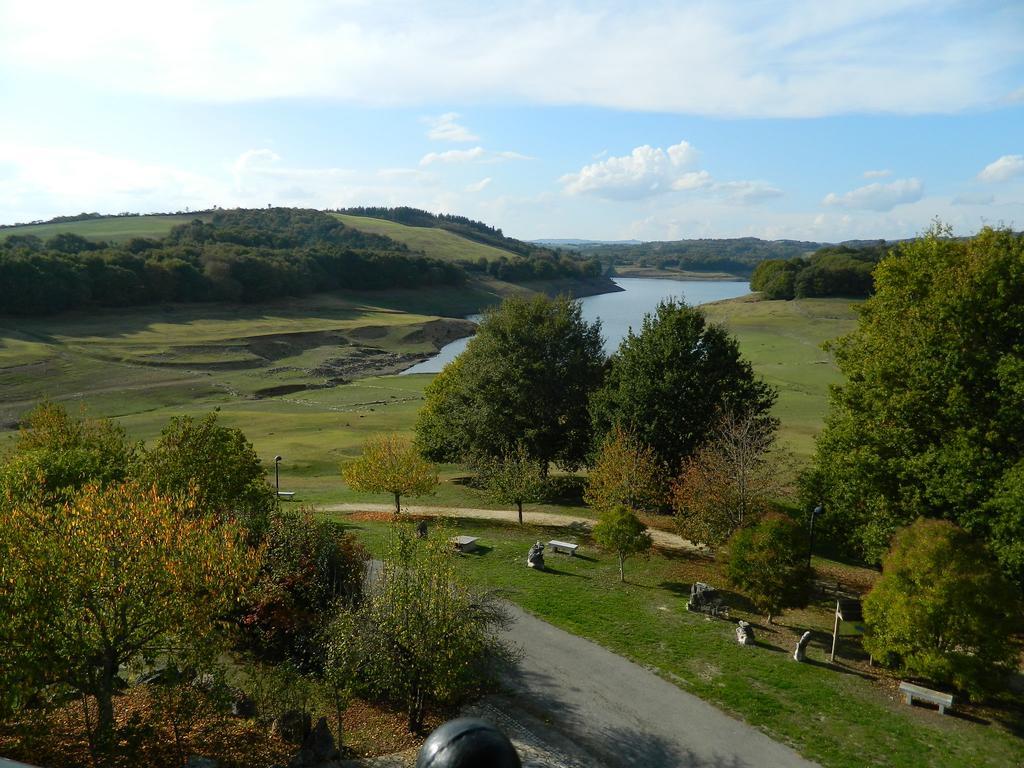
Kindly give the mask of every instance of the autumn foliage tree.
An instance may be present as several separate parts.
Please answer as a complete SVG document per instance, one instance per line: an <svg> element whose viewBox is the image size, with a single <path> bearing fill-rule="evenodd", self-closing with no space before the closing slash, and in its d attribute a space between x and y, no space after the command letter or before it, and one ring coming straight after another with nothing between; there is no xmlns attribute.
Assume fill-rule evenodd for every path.
<svg viewBox="0 0 1024 768"><path fill-rule="evenodd" d="M776 447L775 421L753 412L738 413L728 410L721 415L710 440L682 465L681 474L672 482L672 504L680 534L697 543L713 546L720 546L737 530L755 521L771 508L771 502L790 492L792 471L788 464L788 457Z"/></svg>
<svg viewBox="0 0 1024 768"><path fill-rule="evenodd" d="M290 662L302 670L314 669L322 663L324 651L319 636L340 605L355 605L362 598L368 554L352 535L345 532L340 524L317 516L309 509L283 509L270 514L268 527L262 539L263 556L258 580L242 610L239 623L244 646L262 660L274 663Z"/></svg>
<svg viewBox="0 0 1024 768"><path fill-rule="evenodd" d="M376 435L367 439L363 446L362 456L342 468L343 477L350 488L357 491L372 493L389 493L394 497L395 513L399 515L401 497L406 495L421 496L433 493L438 483L438 474L435 466L423 458L412 441L396 433Z"/></svg>
<svg viewBox="0 0 1024 768"><path fill-rule="evenodd" d="M648 510L658 507L664 496L664 472L652 449L639 443L633 436L617 424L606 437L593 467L588 476L584 499L592 507L600 512L622 505L631 511Z"/></svg>
<svg viewBox="0 0 1024 768"><path fill-rule="evenodd" d="M157 657L178 643L196 643L209 636L255 577L258 555L246 546L240 528L195 515L193 500L162 497L153 490L131 484L89 485L62 506L53 508L27 498L0 505L0 650L0 678L18 677L27 691L59 683L96 701L95 743L102 748L111 746L115 728L114 696L120 666Z"/></svg>

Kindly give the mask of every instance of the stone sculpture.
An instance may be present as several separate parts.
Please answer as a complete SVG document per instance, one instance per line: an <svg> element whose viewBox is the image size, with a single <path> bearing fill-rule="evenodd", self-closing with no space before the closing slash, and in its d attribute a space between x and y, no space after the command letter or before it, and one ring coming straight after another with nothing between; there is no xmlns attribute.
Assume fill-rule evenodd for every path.
<svg viewBox="0 0 1024 768"><path fill-rule="evenodd" d="M752 645L754 642L754 634L751 625L747 622L742 620L737 623L736 632L737 641L742 645Z"/></svg>
<svg viewBox="0 0 1024 768"><path fill-rule="evenodd" d="M545 566L543 553L545 546L538 540L530 549L527 558L527 563L528 567L543 570Z"/></svg>
<svg viewBox="0 0 1024 768"><path fill-rule="evenodd" d="M811 635L811 631L805 631L798 642L792 658L798 662L803 662L806 657L806 646L808 645Z"/></svg>

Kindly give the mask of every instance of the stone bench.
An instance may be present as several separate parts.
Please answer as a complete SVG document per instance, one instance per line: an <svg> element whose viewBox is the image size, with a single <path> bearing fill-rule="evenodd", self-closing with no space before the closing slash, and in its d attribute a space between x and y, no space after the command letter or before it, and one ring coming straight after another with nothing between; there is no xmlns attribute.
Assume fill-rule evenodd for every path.
<svg viewBox="0 0 1024 768"><path fill-rule="evenodd" d="M292 500L295 495L295 492L287 491L278 491L277 494L278 497L287 500Z"/></svg>
<svg viewBox="0 0 1024 768"><path fill-rule="evenodd" d="M469 552L475 550L477 546L478 537L474 537L461 535L452 537L450 540L455 549L461 552Z"/></svg>
<svg viewBox="0 0 1024 768"><path fill-rule="evenodd" d="M914 699L925 701L936 705L940 714L944 714L947 707L952 707L954 702L954 698L952 694L946 694L907 682L901 682L899 689L904 696L907 705L912 705Z"/></svg>
<svg viewBox="0 0 1024 768"><path fill-rule="evenodd" d="M554 540L552 540L547 543L553 551L568 554L573 557L579 546L576 544Z"/></svg>

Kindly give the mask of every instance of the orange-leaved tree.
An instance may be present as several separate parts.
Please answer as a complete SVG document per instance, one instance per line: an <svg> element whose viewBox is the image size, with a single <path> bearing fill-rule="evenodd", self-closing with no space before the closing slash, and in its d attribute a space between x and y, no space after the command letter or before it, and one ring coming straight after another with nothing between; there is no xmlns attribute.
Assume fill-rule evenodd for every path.
<svg viewBox="0 0 1024 768"><path fill-rule="evenodd" d="M15 665L22 688L36 689L57 682L96 700L97 717L92 740L102 752L113 746L115 731L114 697L121 665L148 660L215 635L221 620L255 578L260 554L246 546L241 528L195 514L187 497L168 498L134 483L106 486L88 485L61 507L50 507L31 499L5 499L0 505L0 615L0 680L4 680L4 666Z"/></svg>
<svg viewBox="0 0 1024 768"><path fill-rule="evenodd" d="M655 453L651 448L640 443L635 437L617 424L604 440L594 466L589 475L584 500L599 512L604 512L621 505L633 512L656 509L664 499L664 473Z"/></svg>

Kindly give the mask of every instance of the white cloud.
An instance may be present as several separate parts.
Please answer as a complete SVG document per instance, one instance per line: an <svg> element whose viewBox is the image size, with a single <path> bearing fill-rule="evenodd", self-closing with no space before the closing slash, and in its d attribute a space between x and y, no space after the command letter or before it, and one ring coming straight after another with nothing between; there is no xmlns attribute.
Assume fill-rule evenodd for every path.
<svg viewBox="0 0 1024 768"><path fill-rule="evenodd" d="M966 193L956 196L951 201L952 205L965 206L980 206L989 205L993 203L996 198L990 193L975 192L977 193Z"/></svg>
<svg viewBox="0 0 1024 768"><path fill-rule="evenodd" d="M80 211L124 212L147 212L206 207L223 202L227 196L226 186L206 177L165 164L120 157L79 148L25 144L0 143L0 166L5 169L0 207L11 220L29 220Z"/></svg>
<svg viewBox="0 0 1024 768"><path fill-rule="evenodd" d="M422 157L419 164L425 166L437 163L492 163L507 160L523 160L532 159L527 156L516 152L508 151L494 151L486 150L482 147L478 146L470 149L460 150L450 150L442 152L430 152Z"/></svg>
<svg viewBox="0 0 1024 768"><path fill-rule="evenodd" d="M22 222L82 211L113 213L128 211L145 213L208 208L217 204L223 207L278 205L330 208L354 205L408 205L436 211L464 211L460 197L437 186L434 175L419 169L394 168L363 172L333 167L293 167L274 151L263 147L247 150L209 174L197 174L172 165L68 147L0 142L0 223Z"/></svg>
<svg viewBox="0 0 1024 768"><path fill-rule="evenodd" d="M687 172L674 179L671 186L673 190L690 190L699 189L708 186L711 182L711 175L704 169L699 171Z"/></svg>
<svg viewBox="0 0 1024 768"><path fill-rule="evenodd" d="M427 134L429 139L437 141L462 142L472 142L479 141L479 137L457 122L460 115L452 111L439 116L422 118L430 127Z"/></svg>
<svg viewBox="0 0 1024 768"><path fill-rule="evenodd" d="M892 171L888 169L880 169L876 170L867 170L863 172L863 177L868 179L873 178L884 178L892 175Z"/></svg>
<svg viewBox="0 0 1024 768"><path fill-rule="evenodd" d="M610 199L628 200L648 197L664 193L672 189L692 189L707 184L711 177L705 172L694 173L689 171L697 157L697 152L693 146L684 140L665 149L645 145L634 148L629 155L608 158L586 165L577 172L562 176L560 180L566 193L571 195L590 194Z"/></svg>
<svg viewBox="0 0 1024 768"><path fill-rule="evenodd" d="M486 177L474 183L467 185L466 190L471 193L479 193L492 183L492 177Z"/></svg>
<svg viewBox="0 0 1024 768"><path fill-rule="evenodd" d="M719 183L715 185L715 190L722 193L725 199L731 202L743 205L752 205L784 195L782 190L766 182L744 180Z"/></svg>
<svg viewBox="0 0 1024 768"><path fill-rule="evenodd" d="M824 205L883 212L891 210L896 206L921 200L923 192L923 184L917 177L907 179L898 179L886 184L875 183L858 188L843 194L829 193L823 200Z"/></svg>
<svg viewBox="0 0 1024 768"><path fill-rule="evenodd" d="M985 182L1002 182L1024 174L1024 155L1004 155L986 166L977 176L978 180Z"/></svg>
<svg viewBox="0 0 1024 768"><path fill-rule="evenodd" d="M737 116L809 116L877 112L910 113L951 112L1000 103L1017 87L1022 57L1019 37L1024 11L1017 3L974 4L968 11L949 12L948 4L914 0L866 0L824 4L807 2L598 4L583 0L417 3L406 0L277 1L183 0L168 5L114 0L74 3L63 0L0 3L0 68L20 75L38 71L103 90L155 93L181 100L227 102L292 98L330 99L352 104L382 106L466 103L577 104L626 109Z"/></svg>

